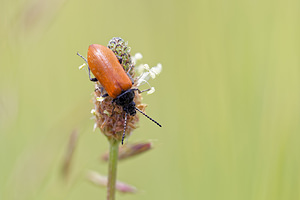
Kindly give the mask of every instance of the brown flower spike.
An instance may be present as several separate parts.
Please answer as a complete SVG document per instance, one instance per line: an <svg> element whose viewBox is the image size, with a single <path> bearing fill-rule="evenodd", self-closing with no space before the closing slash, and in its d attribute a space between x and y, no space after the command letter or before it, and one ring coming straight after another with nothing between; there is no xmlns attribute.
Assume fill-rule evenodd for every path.
<svg viewBox="0 0 300 200"><path fill-rule="evenodd" d="M99 83L96 83L95 87L96 87L94 94L93 102L95 106L95 112L96 122L95 126L100 128L101 132L110 139L112 137L118 141L122 141L123 129L124 129L125 117L124 119L125 114L122 107L117 105L113 104L112 103L113 98L107 96L104 100L100 101L102 95L106 93L104 88L102 92L97 88L101 87ZM138 115L131 116L127 114L127 121L125 133L125 138L127 138L133 130L137 128L137 122L140 120ZM144 112L146 104L141 104L141 98L142 98L140 94L136 94L134 100L136 107ZM114 108L114 113L112 112Z"/></svg>
<svg viewBox="0 0 300 200"><path fill-rule="evenodd" d="M112 103L113 99L112 97L108 96L104 98L102 96L107 93L100 83L96 81L94 94L93 101L95 108L93 112L95 116L96 123L94 128L99 127L102 133L110 139L114 139L118 141L122 141L123 137L123 132L125 129L125 138L127 138L136 127L137 129L137 123L139 120L139 115L130 115L123 110L122 106L117 105L116 103ZM108 43L108 48L112 50L118 59L125 71L125 72L129 70L129 74L134 82L131 88L137 88L144 83L146 83L150 86L147 81L150 77L154 79L156 75L160 73L161 69L161 63L150 69L148 65L142 65L138 66L141 75L138 77L135 76L135 62L142 58L141 54L136 54L132 59L130 53L130 49L122 38L114 38ZM139 92L135 92L134 102L137 109L136 110L144 112L147 105L141 103L142 98ZM152 87L147 90L149 94L154 92L154 88ZM144 115L155 123L160 126L156 121L150 118L150 117L143 113ZM147 72L143 72L142 70L147 70Z"/></svg>

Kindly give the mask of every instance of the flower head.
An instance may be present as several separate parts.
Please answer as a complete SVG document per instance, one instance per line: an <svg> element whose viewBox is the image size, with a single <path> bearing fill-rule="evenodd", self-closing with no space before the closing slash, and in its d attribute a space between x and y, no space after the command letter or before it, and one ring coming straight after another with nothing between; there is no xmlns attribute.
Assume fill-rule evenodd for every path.
<svg viewBox="0 0 300 200"><path fill-rule="evenodd" d="M113 102L113 98L109 96L103 97L103 95L107 94L104 87L98 82L96 82L95 87L93 102L95 107L93 113L95 117L96 122L94 127L99 127L102 133L109 138L113 138L118 141L122 140L123 131L125 130L125 137L129 136L134 129L137 128L137 124L139 120L139 116L134 114L130 114L126 113L125 108ZM129 76L133 82L132 88L137 88L144 83L148 84L150 88L146 90L148 94L154 93L155 89L147 82L151 78L155 78L161 71L161 64L158 64L157 66L150 68L147 64L141 65L137 68L138 70L135 69L135 65L138 61L142 59L142 54L138 53L132 57L130 53L131 49L125 41L118 37L116 37L108 42L108 48L112 50L121 64L125 72L127 72ZM137 111L145 112L146 104L141 103L142 98L140 93L134 92L135 93L133 101L135 107ZM159 125L159 124L145 114L144 115L154 122ZM136 72L140 76L135 76ZM140 69L140 66L143 66L143 69Z"/></svg>

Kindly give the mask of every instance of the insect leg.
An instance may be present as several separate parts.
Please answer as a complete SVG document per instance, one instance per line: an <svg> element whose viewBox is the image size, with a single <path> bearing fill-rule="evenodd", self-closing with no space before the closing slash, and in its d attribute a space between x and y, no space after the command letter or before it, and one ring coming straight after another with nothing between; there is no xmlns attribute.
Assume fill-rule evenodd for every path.
<svg viewBox="0 0 300 200"><path fill-rule="evenodd" d="M85 58L77 52L77 55L81 57L87 64L89 73L89 77L90 81L95 82L99 81L96 79L98 78L91 78L90 69L87 61L86 58Z"/></svg>

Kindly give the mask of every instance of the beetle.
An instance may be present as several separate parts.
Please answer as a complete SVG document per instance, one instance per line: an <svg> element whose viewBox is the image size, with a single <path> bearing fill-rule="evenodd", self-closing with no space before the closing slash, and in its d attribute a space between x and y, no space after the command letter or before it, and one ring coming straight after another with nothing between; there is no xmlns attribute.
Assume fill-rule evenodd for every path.
<svg viewBox="0 0 300 200"><path fill-rule="evenodd" d="M99 81L104 88L108 93L101 96L105 97L109 96L113 98L112 103L118 105L122 107L125 113L125 117L124 128L122 138L122 145L125 135L126 126L127 120L127 115L135 116L137 110L142 114L160 127L162 127L159 123L147 115L135 106L135 102L133 101L135 96L135 91L142 92L137 88L132 88L133 82L129 74L130 68L126 73L121 64L122 60L117 58L113 51L107 47L97 44L93 44L89 46L87 56L87 60L77 52L77 56L78 55L85 60L88 65L89 75L89 79L94 82ZM90 71L94 76L96 78L91 78Z"/></svg>

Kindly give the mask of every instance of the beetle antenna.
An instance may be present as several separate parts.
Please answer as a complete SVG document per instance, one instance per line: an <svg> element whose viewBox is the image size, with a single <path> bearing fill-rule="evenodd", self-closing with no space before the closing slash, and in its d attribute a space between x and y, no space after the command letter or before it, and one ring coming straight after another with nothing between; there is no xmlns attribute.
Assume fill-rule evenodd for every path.
<svg viewBox="0 0 300 200"><path fill-rule="evenodd" d="M125 138L125 133L127 122L127 113L125 113L125 120L124 125L124 129L122 137L122 144L123 146L124 136Z"/></svg>
<svg viewBox="0 0 300 200"><path fill-rule="evenodd" d="M80 54L77 52L77 55L81 57L86 63L88 63L86 59L87 58L85 58Z"/></svg>
<svg viewBox="0 0 300 200"><path fill-rule="evenodd" d="M159 123L150 117L142 111L136 107L134 108L141 113L146 117L151 120L151 121L155 123L160 127L162 127Z"/></svg>

